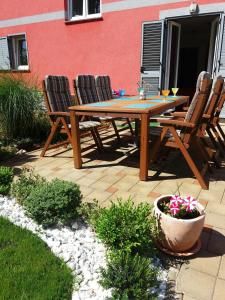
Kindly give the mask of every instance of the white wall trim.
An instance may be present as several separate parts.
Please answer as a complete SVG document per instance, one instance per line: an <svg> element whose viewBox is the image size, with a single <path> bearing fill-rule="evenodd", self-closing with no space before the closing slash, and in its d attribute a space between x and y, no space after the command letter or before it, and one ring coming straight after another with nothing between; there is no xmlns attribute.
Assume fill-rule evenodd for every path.
<svg viewBox="0 0 225 300"><path fill-rule="evenodd" d="M175 9L161 10L159 16L161 20L167 18L175 17L188 16L192 15L196 16L207 13L217 13L224 12L225 10L225 3L212 3L214 4L199 5L199 12L195 14L190 14L189 7L189 6L184 7Z"/></svg>
<svg viewBox="0 0 225 300"><path fill-rule="evenodd" d="M4 28L9 27L23 25L36 23L49 21L63 19L65 18L65 11L57 11L55 12L40 14L29 16L18 18L9 19L0 21L0 28Z"/></svg>
<svg viewBox="0 0 225 300"><path fill-rule="evenodd" d="M177 3L188 2L189 4L189 0L124 0L122 1L118 1L110 3L103 4L103 13L116 11L120 11L125 10L138 8L156 6L171 3Z"/></svg>
<svg viewBox="0 0 225 300"><path fill-rule="evenodd" d="M151 7L165 4L170 3L180 3L184 2L185 3L189 2L189 0L124 0L120 1L116 1L116 2L102 4L102 12L105 13L120 11L132 9L135 9L147 7ZM4 28L23 25L36 23L43 22L65 19L65 14L67 13L63 10L59 11L40 14L22 17L3 20L0 20L0 28Z"/></svg>
<svg viewBox="0 0 225 300"><path fill-rule="evenodd" d="M123 0L121 1L117 1L115 2L102 4L102 9L103 13L106 13L134 9L148 7L153 7L158 5L162 5L168 3L188 3L188 6L182 7L182 8L163 10L160 11L159 18L160 20L171 17L178 17L183 16L190 15L189 9L189 5L190 1L188 0ZM3 28L16 26L36 23L43 22L65 19L65 11L61 9L61 11L39 14L17 18L8 19L4 20L0 20L0 28ZM225 10L225 3L213 3L215 4L199 5L199 14L224 12Z"/></svg>

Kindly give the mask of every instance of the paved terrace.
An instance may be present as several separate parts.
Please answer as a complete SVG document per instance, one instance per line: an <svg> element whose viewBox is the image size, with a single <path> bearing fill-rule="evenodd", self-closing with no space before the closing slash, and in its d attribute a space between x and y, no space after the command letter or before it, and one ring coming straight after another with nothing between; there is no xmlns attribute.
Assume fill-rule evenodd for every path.
<svg viewBox="0 0 225 300"><path fill-rule="evenodd" d="M180 154L170 154L169 156L165 153L160 163L155 165L150 166L149 176L153 176L151 180L147 182L139 182L139 153L128 133L125 132L119 148L115 138L108 138L109 132L108 130L100 135L106 138L104 142L105 148L101 154L94 149L83 153L84 168L80 170L74 169L71 149L61 148L47 152L48 157L40 158L40 150L33 151L22 156L18 159L10 162L10 165L20 168L28 166L35 168L35 172L49 179L58 178L75 182L80 185L81 190L83 194L83 201L93 201L94 197L103 206L107 206L118 197L125 199L131 195L135 203L145 202L152 203L156 198L162 194L175 194L179 188L180 195L192 195L201 201L207 207L206 224L202 237L202 248L200 252L197 256L192 258L181 266L178 271L170 273L170 279L176 281L176 288L179 298L186 300L220 300L225 299L225 164L223 161L221 169L214 169L213 173L210 177L209 190L202 190L190 172L184 160ZM83 145L90 143L87 139Z"/></svg>

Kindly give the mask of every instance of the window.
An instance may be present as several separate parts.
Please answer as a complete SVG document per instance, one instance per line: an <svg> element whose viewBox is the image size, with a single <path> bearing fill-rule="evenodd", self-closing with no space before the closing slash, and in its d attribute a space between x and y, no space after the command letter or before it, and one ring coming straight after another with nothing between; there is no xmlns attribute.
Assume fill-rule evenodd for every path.
<svg viewBox="0 0 225 300"><path fill-rule="evenodd" d="M88 19L97 18L101 17L101 0L69 0L69 6L68 4L69 10L69 19L72 20L77 20Z"/></svg>
<svg viewBox="0 0 225 300"><path fill-rule="evenodd" d="M1 37L0 40L0 69L3 70L27 70L29 69L28 62L27 43L25 34L22 34L18 35L13 35L5 37Z"/></svg>

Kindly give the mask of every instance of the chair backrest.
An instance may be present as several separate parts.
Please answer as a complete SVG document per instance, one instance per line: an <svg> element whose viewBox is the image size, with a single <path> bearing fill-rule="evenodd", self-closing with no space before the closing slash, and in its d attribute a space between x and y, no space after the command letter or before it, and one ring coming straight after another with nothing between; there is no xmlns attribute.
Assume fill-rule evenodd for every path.
<svg viewBox="0 0 225 300"><path fill-rule="evenodd" d="M204 113L211 116L211 118L213 117L215 110L218 104L218 102L220 98L221 92L223 87L224 81L223 77L220 75L219 75L215 77L213 81L211 92L206 105L205 108Z"/></svg>
<svg viewBox="0 0 225 300"><path fill-rule="evenodd" d="M52 112L59 111L64 112L69 111L68 107L73 105L73 103L70 91L68 78L64 76L60 76L46 75L44 82L43 80L44 91L46 95L46 103L48 110Z"/></svg>
<svg viewBox="0 0 225 300"><path fill-rule="evenodd" d="M202 117L205 107L206 103L208 99L211 88L212 82L211 75L207 72L204 71L199 74L196 86L196 91L193 98L186 115L185 120L186 122L190 122L194 124L198 124Z"/></svg>
<svg viewBox="0 0 225 300"><path fill-rule="evenodd" d="M95 77L96 87L98 95L99 101L102 101L114 99L113 98L111 85L111 81L109 76L107 75L100 75L102 76L97 76Z"/></svg>
<svg viewBox="0 0 225 300"><path fill-rule="evenodd" d="M73 80L74 88L76 91L78 99L80 104L86 104L90 103L97 102L99 101L97 92L95 84L95 77L92 75L78 75L74 81Z"/></svg>

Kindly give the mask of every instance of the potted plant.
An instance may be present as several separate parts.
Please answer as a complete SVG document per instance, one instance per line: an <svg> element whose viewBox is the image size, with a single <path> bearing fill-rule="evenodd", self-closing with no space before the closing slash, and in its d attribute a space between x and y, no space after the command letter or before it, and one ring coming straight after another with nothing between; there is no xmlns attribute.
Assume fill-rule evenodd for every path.
<svg viewBox="0 0 225 300"><path fill-rule="evenodd" d="M197 200L190 196L183 198L177 195L165 195L156 199L154 203L154 210L157 222L158 233L157 238L157 242L160 248L165 251L171 254L178 255L190 255L196 253L200 248L201 244L199 238L203 228L204 224L205 216L205 212L203 207Z"/></svg>

